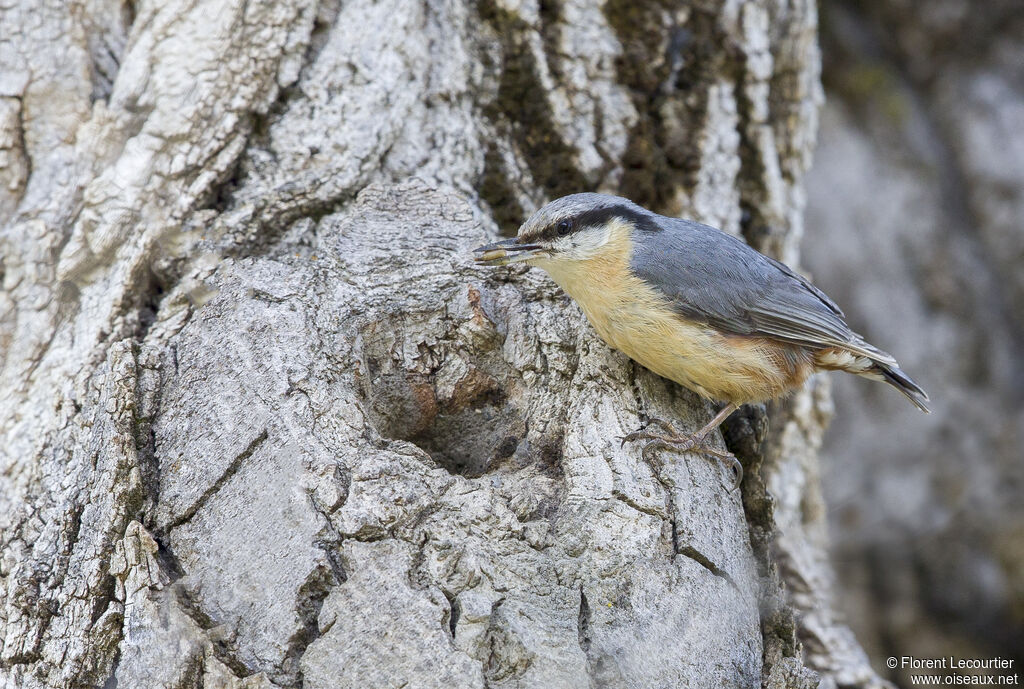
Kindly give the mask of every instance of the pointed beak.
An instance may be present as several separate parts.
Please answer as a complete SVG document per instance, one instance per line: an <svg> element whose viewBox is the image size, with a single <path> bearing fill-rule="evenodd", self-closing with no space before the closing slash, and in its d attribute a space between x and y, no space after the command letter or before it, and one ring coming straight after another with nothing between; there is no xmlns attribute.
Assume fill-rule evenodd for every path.
<svg viewBox="0 0 1024 689"><path fill-rule="evenodd" d="M474 259L478 265L499 266L526 261L537 256L543 252L543 247L537 244L521 244L518 238L514 238L489 244L474 249Z"/></svg>

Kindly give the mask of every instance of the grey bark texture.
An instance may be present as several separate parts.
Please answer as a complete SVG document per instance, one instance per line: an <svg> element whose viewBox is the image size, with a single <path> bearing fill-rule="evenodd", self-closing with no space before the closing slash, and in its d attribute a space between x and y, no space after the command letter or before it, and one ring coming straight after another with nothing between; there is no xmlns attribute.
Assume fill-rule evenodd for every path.
<svg viewBox="0 0 1024 689"><path fill-rule="evenodd" d="M829 96L822 118L821 140L808 181L808 209L804 261L816 280L880 346L899 347L900 360L933 396L935 413L926 418L878 390L835 379L837 415L825 447L825 492L844 602L860 639L880 661L889 656L1014 657L1024 663L1024 452L1024 84L1024 7L1019 2L950 0L931 3L873 0L823 3L824 82Z"/></svg>
<svg viewBox="0 0 1024 689"><path fill-rule="evenodd" d="M546 199L585 188L620 192L647 206L717 224L781 259L795 263L820 91L814 2L630 3L237 1L16 3L0 16L0 130L3 285L0 294L0 676L5 687L814 687L879 685L860 648L832 611L816 453L830 411L823 381L771 409L748 409L725 433L750 476L739 492L718 466L699 456L664 456L652 465L617 439L651 415L695 429L713 408L599 343L576 306L537 271L479 272L468 250L512 227Z"/></svg>

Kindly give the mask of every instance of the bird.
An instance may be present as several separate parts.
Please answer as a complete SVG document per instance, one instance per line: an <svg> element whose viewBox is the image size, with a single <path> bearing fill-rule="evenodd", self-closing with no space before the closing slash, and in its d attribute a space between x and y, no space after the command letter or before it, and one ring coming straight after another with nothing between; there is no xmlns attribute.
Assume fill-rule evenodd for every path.
<svg viewBox="0 0 1024 689"><path fill-rule="evenodd" d="M622 441L647 440L643 454L659 449L700 452L731 464L737 486L742 480L742 466L731 453L718 451L708 444L708 436L743 404L766 402L795 391L817 370L838 370L890 384L922 411L930 412L927 393L899 367L893 356L870 344L848 326L844 312L827 295L790 267L761 253L733 235L689 219L662 216L619 196L596 193L576 193L548 202L520 226L516 237L480 246L474 250L476 265L499 266L520 263L544 269L559 287L578 304L600 339L651 371L724 406L703 428L686 435L662 419L652 419L645 428L629 434Z"/></svg>

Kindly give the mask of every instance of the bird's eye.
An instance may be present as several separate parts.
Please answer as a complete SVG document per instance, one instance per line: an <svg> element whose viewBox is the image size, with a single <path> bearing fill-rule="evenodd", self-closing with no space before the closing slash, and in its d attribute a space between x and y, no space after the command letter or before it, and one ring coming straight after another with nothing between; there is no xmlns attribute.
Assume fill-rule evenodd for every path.
<svg viewBox="0 0 1024 689"><path fill-rule="evenodd" d="M565 235L569 233L571 229L571 222L568 220L563 220L558 223L557 227L557 231L559 235Z"/></svg>

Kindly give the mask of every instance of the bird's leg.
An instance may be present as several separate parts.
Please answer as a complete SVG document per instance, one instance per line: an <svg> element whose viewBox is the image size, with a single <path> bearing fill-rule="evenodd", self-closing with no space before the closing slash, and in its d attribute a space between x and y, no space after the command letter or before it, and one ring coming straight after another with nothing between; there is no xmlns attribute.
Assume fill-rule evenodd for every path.
<svg viewBox="0 0 1024 689"><path fill-rule="evenodd" d="M650 419L647 427L629 434L622 438L622 444L636 440L649 440L643 450L644 457L648 457L648 450L666 449L684 452L694 450L700 453L714 457L728 464L736 479L737 486L741 483L743 475L743 467L732 453L724 452L708 446L704 443L706 437L740 406L731 402L723 408L710 422L696 432L689 435L681 434L667 421L655 418ZM652 425L662 428L666 433L657 433L646 430Z"/></svg>

